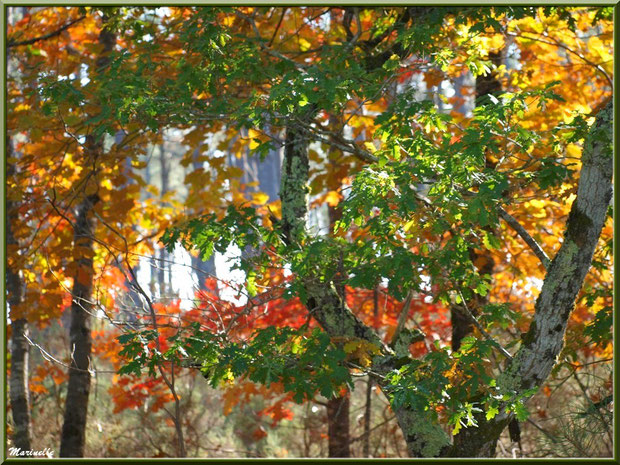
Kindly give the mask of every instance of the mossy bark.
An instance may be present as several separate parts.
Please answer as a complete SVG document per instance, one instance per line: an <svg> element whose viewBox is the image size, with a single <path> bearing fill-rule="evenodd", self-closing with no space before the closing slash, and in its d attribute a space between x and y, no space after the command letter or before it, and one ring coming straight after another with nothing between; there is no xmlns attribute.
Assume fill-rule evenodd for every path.
<svg viewBox="0 0 620 465"><path fill-rule="evenodd" d="M332 337L359 338L370 342L381 349L381 355L375 357L373 368L377 382L382 389L386 388L385 377L395 366L397 360L391 348L387 347L373 329L364 324L346 305L332 282L324 282L317 276L308 275L303 278L304 285L307 296L306 305L310 313L327 333ZM306 225L306 218L308 210L308 176L309 172L307 152L308 142L304 130L291 126L287 128L285 142L285 155L282 171L281 199L282 203L282 227L284 239L290 244L299 244L303 241ZM406 439L410 455L417 457L430 457L439 455L442 449L449 445L449 438L438 424L431 424L418 413L405 407L400 407L394 409L399 424Z"/></svg>
<svg viewBox="0 0 620 465"><path fill-rule="evenodd" d="M522 346L515 356L504 376L504 382L516 386L521 391L540 386L550 373L562 348L567 323L574 306L576 298L592 262L592 258L604 224L612 194L613 153L612 144L612 130L613 108L611 102L597 115L597 119L586 140L582 160L582 166L576 199L571 208L562 245L549 267L539 296L536 302L534 319L523 340Z"/></svg>

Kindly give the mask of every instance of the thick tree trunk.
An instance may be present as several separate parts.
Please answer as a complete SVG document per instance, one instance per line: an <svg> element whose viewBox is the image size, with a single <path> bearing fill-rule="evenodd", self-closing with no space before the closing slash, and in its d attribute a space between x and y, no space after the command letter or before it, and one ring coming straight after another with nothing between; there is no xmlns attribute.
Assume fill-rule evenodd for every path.
<svg viewBox="0 0 620 465"><path fill-rule="evenodd" d="M13 446L25 451L31 449L31 424L30 401L28 381L29 373L29 350L30 346L26 338L28 334L28 325L24 315L20 313L20 307L24 300L25 284L19 271L13 262L7 259L5 263L6 269L6 282L7 302L10 306L11 332L11 343L10 347L11 359L11 365L9 379L9 397L14 429L12 437ZM6 208L7 219L6 224L6 232L7 258L11 255L15 256L15 251L10 249L19 245L13 233L14 223L18 220L17 203L13 201L6 201ZM7 134L6 143L6 160L13 158L13 147L11 137ZM13 24L17 19L16 8L7 8L7 24ZM15 164L9 161L6 166L7 179L14 176L16 172ZM7 75L11 75L13 71L9 59L10 55L7 48L6 61ZM26 8L22 8L22 14L26 15Z"/></svg>
<svg viewBox="0 0 620 465"><path fill-rule="evenodd" d="M539 296L536 301L534 318L528 331L522 339L522 345L511 361L507 369L498 379L498 384L503 391L519 394L541 386L549 375L563 346L567 323L588 270L605 221L612 194L613 154L612 141L613 106L611 100L599 114L585 141L582 157L582 166L576 199L573 204L566 226L564 242L549 267ZM455 457L492 457L501 432L511 421L513 415L502 412L489 422L480 417L478 428L466 428L457 437L462 435L448 454Z"/></svg>
<svg viewBox="0 0 620 465"><path fill-rule="evenodd" d="M11 327L11 364L9 381L11 410L14 426L14 431L12 437L14 447L26 451L31 449L31 428L30 405L28 382L29 366L28 368L29 345L26 338L28 334L28 325L20 307L23 302L25 287L19 272L12 265L9 261L6 268L6 285L10 309ZM17 219L17 214L15 202L7 201L7 210L6 242L9 249L18 245L13 233L13 224ZM11 140L7 137L7 158L11 157L12 151ZM14 165L10 163L7 170L8 177L14 175L15 171Z"/></svg>
<svg viewBox="0 0 620 465"><path fill-rule="evenodd" d="M348 395L344 395L329 399L327 403L328 435L328 457L350 457L350 445L349 422L350 401Z"/></svg>
<svg viewBox="0 0 620 465"><path fill-rule="evenodd" d="M78 213L74 227L74 245L77 268L75 273L72 294L70 335L71 347L71 361L60 450L60 457L83 457L84 451L86 422L91 379L91 375L89 370L92 341L91 334L92 292L94 271L93 266L93 228L92 209L99 199L95 194L85 198L78 208Z"/></svg>
<svg viewBox="0 0 620 465"><path fill-rule="evenodd" d="M613 153L612 144L613 108L611 99L606 107L598 114L594 125L585 141L582 158L582 166L576 199L573 204L567 222L564 240L560 249L550 265L540 294L536 302L534 320L523 339L523 343L502 380L505 386L514 386L521 392L540 385L549 374L563 345L564 336L568 319L574 307L576 297L591 266L592 258L604 224L612 194Z"/></svg>

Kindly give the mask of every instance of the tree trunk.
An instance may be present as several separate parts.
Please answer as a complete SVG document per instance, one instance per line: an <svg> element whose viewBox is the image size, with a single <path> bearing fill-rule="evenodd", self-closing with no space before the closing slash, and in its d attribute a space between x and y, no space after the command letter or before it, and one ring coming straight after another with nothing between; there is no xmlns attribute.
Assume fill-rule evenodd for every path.
<svg viewBox="0 0 620 465"><path fill-rule="evenodd" d="M348 393L343 396L339 396L328 400L327 405L328 427L328 457L350 457L350 445L349 422L350 401Z"/></svg>
<svg viewBox="0 0 620 465"><path fill-rule="evenodd" d="M157 284L159 291L159 296L164 297L171 293L171 281L167 279L167 275L166 270L170 268L171 263L168 263L169 255L163 246L158 250ZM169 190L169 170L164 143L160 144L160 179L161 185L160 196L163 197Z"/></svg>
<svg viewBox="0 0 620 465"><path fill-rule="evenodd" d="M199 256L191 257L192 268L197 277L198 289L202 291L207 291L206 279L211 277L216 278L215 258L215 254L205 261ZM193 154L194 159L192 163L193 169L196 171L203 167L203 163L196 158L200 155L200 150L198 147ZM213 291L217 295L219 295L217 286Z"/></svg>
<svg viewBox="0 0 620 465"><path fill-rule="evenodd" d="M459 350L463 338L470 334L473 328L473 323L461 305L452 305L450 309L451 317L452 334L451 347L454 352ZM485 103L490 95L494 95L501 91L501 84L498 78L496 70L485 75L477 76L475 83L475 105L478 106ZM480 275L488 274L492 275L495 264L493 259L488 251L479 251L471 247L469 250L470 259L476 266ZM489 296L482 296L476 295L467 305L474 317L478 316L480 308L488 303ZM489 52L489 58L496 67L501 65L501 54L496 52ZM492 162L487 153L486 162L488 168ZM462 106L464 111L468 110L466 106Z"/></svg>
<svg viewBox="0 0 620 465"><path fill-rule="evenodd" d="M29 367L28 359L30 346L26 338L28 334L28 324L20 308L24 300L25 284L16 265L7 259L6 264L6 282L7 302L10 306L11 332L10 358L11 364L9 378L9 397L14 427L12 438L13 446L25 451L31 449L31 421L29 387L28 385ZM7 200L6 205L7 220L6 225L6 232L7 258L15 253L11 248L19 246L13 232L13 223L18 220L17 202ZM7 134L6 143L6 160L13 158L13 147L11 137ZM16 8L7 8L7 24L13 24L16 20ZM13 177L16 172L15 164L9 161L6 166L7 179ZM12 74L12 67L9 59L10 55L7 48L6 61L7 76ZM21 13L26 14L25 6Z"/></svg>
<svg viewBox="0 0 620 465"><path fill-rule="evenodd" d="M6 269L6 277L7 299L10 307L11 329L11 362L9 383L11 410L14 426L14 431L12 437L14 447L26 451L31 449L31 428L30 405L28 382L29 366L28 367L29 345L27 340L28 330L28 325L20 307L23 303L25 287L18 270L14 269L15 263L8 262ZM13 234L13 224L17 219L16 202L7 201L7 215L6 238L7 248L17 247L17 241ZM7 178L15 175L15 167L13 163L9 163L7 167ZM7 136L7 158L11 158L12 154L11 140ZM8 254L14 254L10 250Z"/></svg>
<svg viewBox="0 0 620 465"><path fill-rule="evenodd" d="M84 451L86 422L91 378L89 370L92 341L91 334L92 292L94 271L93 266L93 222L91 211L99 199L97 195L90 195L83 200L78 208L78 213L74 229L74 245L77 268L74 278L72 294L70 334L71 348L71 362L60 450L60 457L83 457Z"/></svg>
<svg viewBox="0 0 620 465"><path fill-rule="evenodd" d="M350 421L349 417L350 403L349 391L328 400L327 407L328 435L328 457L350 457ZM329 213L330 232L333 231L334 223L341 218L342 212L340 208L330 206ZM343 301L346 299L345 294L346 291L343 283L343 271L341 270L335 285L336 290Z"/></svg>
<svg viewBox="0 0 620 465"><path fill-rule="evenodd" d="M90 362L92 341L91 332L92 295L94 268L93 264L94 248L93 250L94 224L91 211L99 200L98 194L91 194L84 197L78 206L76 220L74 226L74 259L77 266L74 277L72 295L70 333L71 349L71 361L60 449L60 457L83 457L84 453L86 424L90 386ZM97 60L97 72L101 72L109 62L109 54L114 48L116 41L115 34L103 28L99 35L99 44L103 46L101 55ZM97 159L103 149L103 140L96 140L90 134L85 141L85 155L92 161L92 165L96 167ZM104 16L104 25L108 18Z"/></svg>
<svg viewBox="0 0 620 465"><path fill-rule="evenodd" d="M588 270L605 221L612 194L613 154L612 139L613 107L611 100L599 114L584 143L582 166L576 199L571 208L562 245L549 267L539 296L536 301L534 318L528 331L522 339L522 344L505 371L498 379L498 385L502 390L522 394L531 389L540 387L549 375L563 346L567 323ZM479 417L479 428L465 428L457 437L461 436L449 453L452 457L492 457L501 432L511 421L513 415L502 411L491 422Z"/></svg>
<svg viewBox="0 0 620 465"><path fill-rule="evenodd" d="M373 329L365 325L347 306L341 298L333 282L323 282L316 276L305 276L304 285L307 295L305 304L308 310L325 331L332 337L360 338L372 343L380 349L381 354L373 359L373 369L377 375L377 382L382 389L387 388L383 377L394 368L396 359L392 350L386 346ZM303 130L289 125L286 132L285 145L285 156L282 168L282 185L280 194L282 202L282 230L284 238L291 245L298 243L304 234L308 209L308 180L309 170L307 150L308 141ZM417 457L426 456L437 456L449 443L448 437L438 424L432 424L420 414L406 407L394 408L399 425L404 433L410 455Z"/></svg>

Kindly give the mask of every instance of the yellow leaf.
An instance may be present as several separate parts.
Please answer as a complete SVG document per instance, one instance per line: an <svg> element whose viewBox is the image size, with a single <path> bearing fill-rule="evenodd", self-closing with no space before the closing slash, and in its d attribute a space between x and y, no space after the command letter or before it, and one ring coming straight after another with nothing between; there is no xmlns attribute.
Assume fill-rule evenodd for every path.
<svg viewBox="0 0 620 465"><path fill-rule="evenodd" d="M572 143L567 145L566 150L567 155L572 158L580 158L581 154L581 149L580 147Z"/></svg>
<svg viewBox="0 0 620 465"><path fill-rule="evenodd" d="M334 207L338 205L341 199L341 195L336 191L330 191L326 194L325 199L326 203L330 206Z"/></svg>
<svg viewBox="0 0 620 465"><path fill-rule="evenodd" d="M252 193L253 200L252 198L252 203L256 205L263 205L269 201L269 195L266 194L262 192Z"/></svg>
<svg viewBox="0 0 620 465"><path fill-rule="evenodd" d="M376 152L376 148L374 144L371 142L367 141L363 143L365 144L364 145L367 149L369 151L372 153L374 153Z"/></svg>
<svg viewBox="0 0 620 465"><path fill-rule="evenodd" d="M260 140L261 132L254 129L249 129L249 133L248 133L250 140L250 150L253 150L257 148L260 144ZM258 141L256 140L254 139L258 139Z"/></svg>
<svg viewBox="0 0 620 465"><path fill-rule="evenodd" d="M310 49L312 44L304 38L300 37L299 40L300 49L303 53L304 52Z"/></svg>
<svg viewBox="0 0 620 465"><path fill-rule="evenodd" d="M343 347L344 352L349 354L352 353L357 350L358 346L360 345L359 341L353 340L355 341L350 341L346 343Z"/></svg>

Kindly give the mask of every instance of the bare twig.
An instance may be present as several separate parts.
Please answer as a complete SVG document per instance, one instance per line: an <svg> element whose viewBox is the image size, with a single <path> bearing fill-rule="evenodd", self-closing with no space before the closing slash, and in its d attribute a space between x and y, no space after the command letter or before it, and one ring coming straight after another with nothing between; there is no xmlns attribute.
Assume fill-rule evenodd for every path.
<svg viewBox="0 0 620 465"><path fill-rule="evenodd" d="M566 45L556 39L545 40L538 37L528 36L524 35L523 33L519 34L515 32L507 32L507 34L517 38L535 41L549 45L556 46L563 49L576 56L585 63L597 70L601 74L602 74L609 84L613 92L613 80L609 74L605 71L603 67L598 64L593 62L573 49ZM525 31L532 34L537 34L532 31Z"/></svg>
<svg viewBox="0 0 620 465"><path fill-rule="evenodd" d="M279 29L282 23L282 22L287 10L287 7L283 7L281 15L275 29L273 34L268 44L268 47L271 47Z"/></svg>
<svg viewBox="0 0 620 465"><path fill-rule="evenodd" d="M545 269L547 269L551 260L540 246L516 219L508 213L500 206L498 206L497 210L499 214L517 233L527 244L539 259Z"/></svg>

